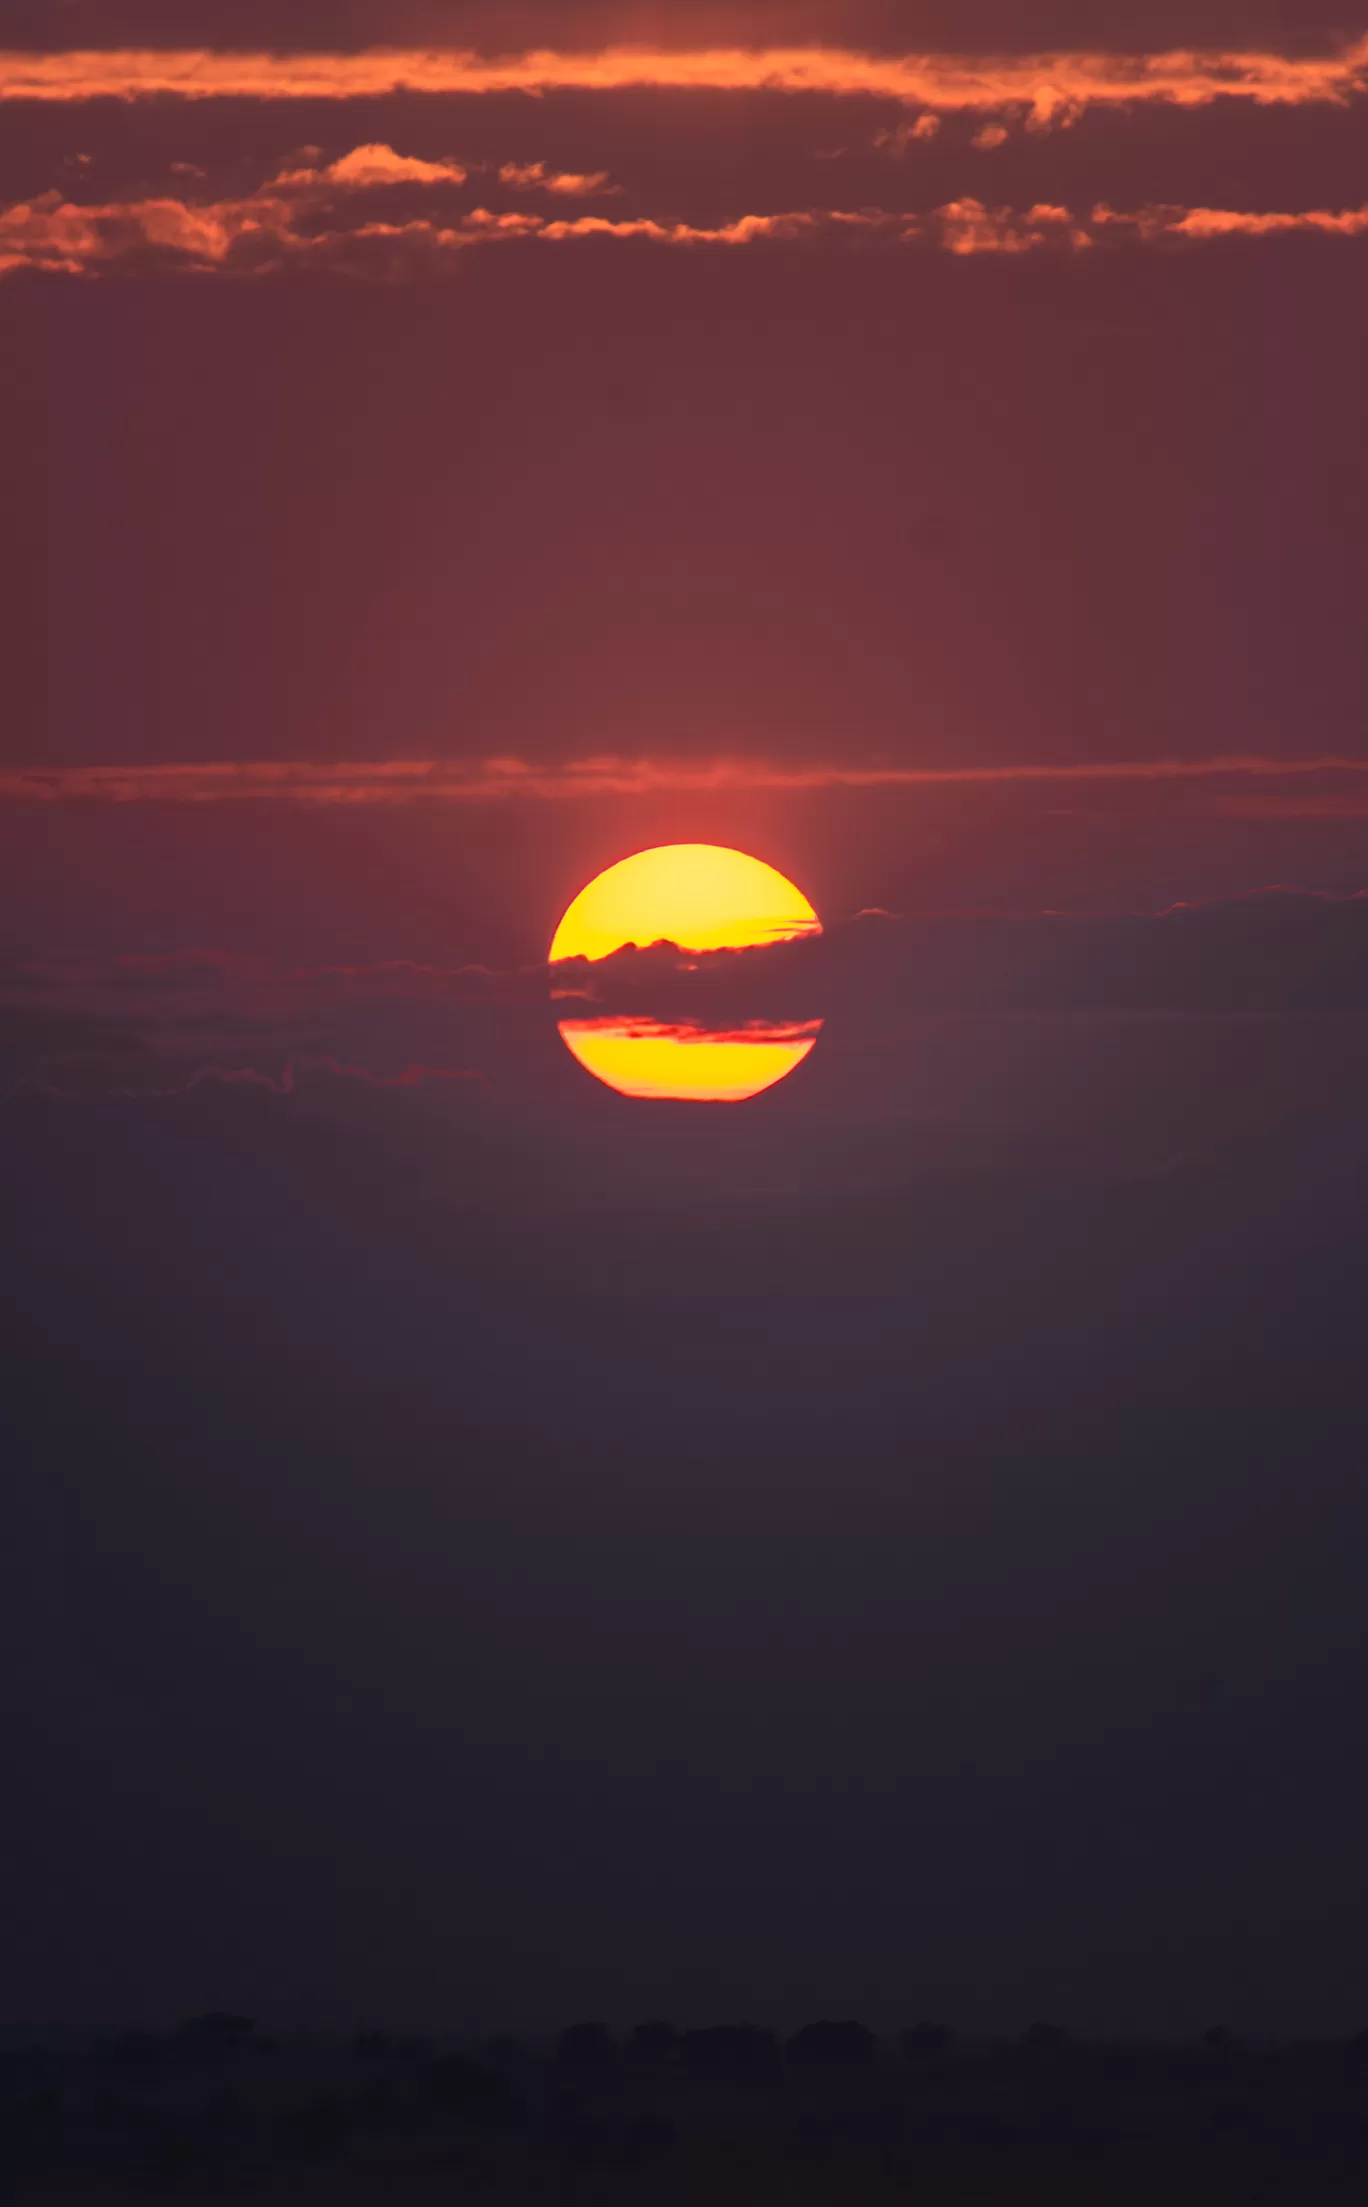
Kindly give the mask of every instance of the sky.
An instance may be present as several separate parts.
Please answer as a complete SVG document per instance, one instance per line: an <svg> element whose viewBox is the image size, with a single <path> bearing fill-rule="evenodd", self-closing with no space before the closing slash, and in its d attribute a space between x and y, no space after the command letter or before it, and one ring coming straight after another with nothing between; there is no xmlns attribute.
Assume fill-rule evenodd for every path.
<svg viewBox="0 0 1368 2207"><path fill-rule="evenodd" d="M1368 1256L1368 536L1368 13L1278 0L458 4L458 0L0 0L0 1147L5 1721L20 1798L3 1840L14 1925L0 2029L151 2022L218 2005L273 2021L542 2028L589 2014L797 2023L818 2012L986 2028L1341 2030L1363 2025L1364 1432L1357 1323ZM637 849L685 840L737 846L785 872L822 915L820 938L688 960L643 946L580 978L593 1013L723 1030L823 1022L793 1077L739 1105L643 1103L594 1083L558 1039L545 959L558 918L594 874Z"/></svg>

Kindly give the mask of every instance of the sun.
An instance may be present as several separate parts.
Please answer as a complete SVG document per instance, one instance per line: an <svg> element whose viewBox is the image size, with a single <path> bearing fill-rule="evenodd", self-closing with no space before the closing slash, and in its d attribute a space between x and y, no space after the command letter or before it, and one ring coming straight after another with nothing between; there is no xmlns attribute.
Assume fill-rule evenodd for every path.
<svg viewBox="0 0 1368 2207"><path fill-rule="evenodd" d="M814 907L790 880L763 861L731 848L705 844L674 844L639 852L602 872L573 900L555 932L549 962L604 959L628 945L645 947L665 940L690 953L744 949L822 932ZM726 1033L644 1019L563 1019L558 1031L577 1061L604 1084L629 1097L700 1102L738 1102L756 1096L785 1078L812 1050L821 1020L779 1027L756 1021Z"/></svg>
<svg viewBox="0 0 1368 2207"><path fill-rule="evenodd" d="M817 913L796 886L773 867L740 851L709 844L683 843L640 851L603 871L573 900L557 928L550 949L550 961L603 958L630 943L643 947L662 940L699 952L755 946L821 931Z"/></svg>
<svg viewBox="0 0 1368 2207"><path fill-rule="evenodd" d="M740 1102L766 1091L792 1072L812 1050L821 1021L780 1029L758 1028L724 1035L647 1021L561 1021L558 1031L573 1055L597 1079L622 1094L652 1100Z"/></svg>

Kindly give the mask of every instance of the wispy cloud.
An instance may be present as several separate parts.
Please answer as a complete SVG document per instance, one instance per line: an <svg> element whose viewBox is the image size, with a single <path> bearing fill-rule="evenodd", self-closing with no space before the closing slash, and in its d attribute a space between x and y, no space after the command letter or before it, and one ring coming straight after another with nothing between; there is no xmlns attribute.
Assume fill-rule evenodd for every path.
<svg viewBox="0 0 1368 2207"><path fill-rule="evenodd" d="M1040 203L1021 211L1004 208L991 209L975 198L963 198L938 209L928 218L919 218L918 228L907 235L928 240L959 256L981 253L1020 253L1051 245L1084 251L1094 242L1090 233L1065 207Z"/></svg>
<svg viewBox="0 0 1368 2207"><path fill-rule="evenodd" d="M1368 819L1368 792L1340 787L1303 795L1294 791L1223 795L1211 809L1228 818L1277 821L1316 820L1339 822Z"/></svg>
<svg viewBox="0 0 1368 2207"><path fill-rule="evenodd" d="M173 191L137 199L87 203L54 189L0 210L0 276L25 270L89 276L152 261L174 269L253 276L304 263L387 276L441 272L467 247L534 240L549 244L596 239L684 248L737 247L798 240L919 245L961 256L1057 249L1082 252L1099 242L1207 241L1305 232L1346 239L1368 233L1368 209L1253 212L1157 205L1121 213L1102 203L1083 216L1049 202L1014 210L965 196L923 213L875 207L746 212L719 224L701 225L651 216L555 215L526 208L459 207L453 195L471 179L468 168L454 159L425 161L370 142L326 164L287 168L245 196L198 200ZM573 201L616 192L606 173L553 172L539 163L503 165L497 173L502 186ZM420 198L402 220L387 219L383 209L394 186Z"/></svg>
<svg viewBox="0 0 1368 2207"><path fill-rule="evenodd" d="M465 761L399 760L372 762L282 761L14 768L0 773L0 803L197 804L282 802L316 806L391 806L425 800L479 804L513 798L561 799L739 791L814 792L830 789L904 789L1047 784L1259 783L1334 779L1360 789L1368 778L1368 760L1330 756L1298 759L1228 754L1209 758L950 766L830 762L790 764L768 758L730 757L692 760L592 757L556 766L505 757Z"/></svg>
<svg viewBox="0 0 1368 2207"><path fill-rule="evenodd" d="M1234 237L1257 238L1303 233L1352 238L1368 233L1368 204L1357 209L1254 212L1206 207L1152 206L1128 213L1118 213L1104 203L1095 208L1091 219L1095 231L1127 230L1147 241L1168 237L1203 241Z"/></svg>
<svg viewBox="0 0 1368 2207"><path fill-rule="evenodd" d="M499 181L510 189L542 191L564 198L584 198L620 195L620 187L614 185L608 171L585 173L549 171L543 161L528 164L504 163L498 170Z"/></svg>
<svg viewBox="0 0 1368 2207"><path fill-rule="evenodd" d="M196 49L0 53L0 99L75 102L101 98L340 100L403 93L462 95L571 89L607 92L641 88L773 91L887 98L938 112L1022 112L1041 127L1097 106L1129 106L1149 100L1197 108L1228 97L1270 106L1343 103L1368 84L1368 39L1362 38L1329 54L1306 56L1259 50L1210 51L1182 50L1130 55L1070 50L998 57L942 53L884 56L824 47L665 49L621 46L577 53L542 50L500 57L443 49L381 49L352 53L251 53Z"/></svg>

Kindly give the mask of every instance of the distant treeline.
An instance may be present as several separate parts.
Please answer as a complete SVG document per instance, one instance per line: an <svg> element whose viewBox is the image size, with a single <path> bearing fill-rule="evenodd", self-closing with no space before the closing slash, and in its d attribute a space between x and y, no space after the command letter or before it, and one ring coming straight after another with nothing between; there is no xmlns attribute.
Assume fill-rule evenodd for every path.
<svg viewBox="0 0 1368 2207"><path fill-rule="evenodd" d="M321 2201L344 2175L348 2201L505 2200L562 2202L579 2194L622 2207L659 2193L673 2207L725 2200L925 2200L988 2207L1039 2199L1053 2207L1170 2207L1227 2200L1314 2203L1368 2199L1368 2034L1279 2045L1246 2043L1222 2028L1187 2043L1088 2041L1042 2023L1012 2039L968 2039L927 2021L882 2039L856 2020L818 2020L787 2036L747 2023L687 2029L652 2019L623 2034L585 2020L545 2042L508 2037L444 2039L368 2030L345 2039L263 2033L246 2016L208 2012L163 2033L132 2032L58 2045L13 2046L0 2053L0 2197L17 2202L129 2201L161 2195Z"/></svg>

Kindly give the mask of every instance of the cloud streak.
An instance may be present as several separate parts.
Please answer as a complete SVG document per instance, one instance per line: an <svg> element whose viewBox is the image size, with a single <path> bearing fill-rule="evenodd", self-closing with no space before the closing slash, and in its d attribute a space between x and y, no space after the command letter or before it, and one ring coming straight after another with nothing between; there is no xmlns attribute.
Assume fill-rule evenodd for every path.
<svg viewBox="0 0 1368 2207"><path fill-rule="evenodd" d="M191 49L0 53L0 100L72 103L152 98L334 101L406 93L473 96L574 90L606 93L642 89L767 91L885 99L938 112L1019 112L1042 128L1098 106L1129 107L1144 101L1199 108L1222 98L1286 106L1343 104L1368 86L1368 39L1361 38L1328 55L1304 56L1265 51L1177 51L1128 55L1075 51L992 57L948 53L884 56L824 47L714 48L692 51L620 46L585 52L536 51L500 57L447 49L376 49L362 52L272 54Z"/></svg>
<svg viewBox="0 0 1368 2207"><path fill-rule="evenodd" d="M325 166L288 168L246 196L199 201L170 192L142 199L84 203L53 190L0 210L0 276L28 271L87 277L150 264L184 272L260 276L303 265L390 278L440 273L468 248L531 241L552 245L601 239L677 248L739 248L779 242L872 243L930 248L959 256L1088 250L1098 243L1206 242L1304 233L1348 240L1368 233L1368 208L1271 212L1156 205L1121 213L1102 203L1085 216L1055 204L995 208L969 196L920 213L874 207L745 213L711 226L639 216L554 215L525 208L456 207L452 199L471 173L455 160L429 161L404 155L383 144L365 144ZM607 173L550 172L539 162L502 165L498 178L507 188L571 200L616 193ZM434 195L425 211L388 214L396 193Z"/></svg>
<svg viewBox="0 0 1368 2207"><path fill-rule="evenodd" d="M499 170L499 181L511 189L544 191L554 196L568 198L583 198L620 195L620 187L613 184L607 170L589 173L549 172L544 161L524 164L504 163Z"/></svg>
<svg viewBox="0 0 1368 2207"><path fill-rule="evenodd" d="M1093 209L1092 223L1096 232L1127 231L1147 242L1166 238L1206 241L1237 237L1258 238L1297 234L1349 238L1368 234L1368 206L1335 212L1324 210L1254 212L1206 207L1153 206L1127 213L1117 213L1104 203Z"/></svg>
<svg viewBox="0 0 1368 2207"><path fill-rule="evenodd" d="M728 757L698 761L601 756L550 766L504 757L481 760L394 760L374 762L267 761L11 768L0 772L0 803L170 804L282 803L329 807L397 806L422 801L485 803L521 797L549 800L741 791L787 792L1088 784L1205 784L1335 781L1345 784L1346 810L1361 802L1368 760L1333 756L1293 759L1251 755L1223 755L1206 758L952 766L832 762L790 764L766 758Z"/></svg>

